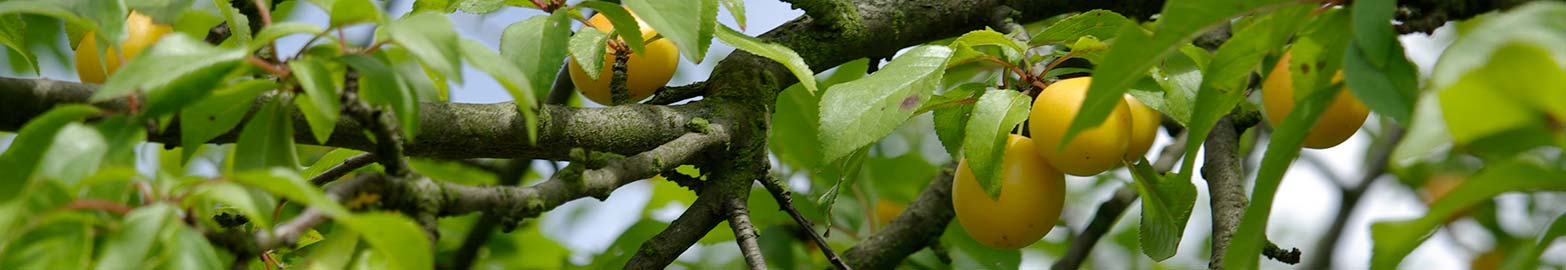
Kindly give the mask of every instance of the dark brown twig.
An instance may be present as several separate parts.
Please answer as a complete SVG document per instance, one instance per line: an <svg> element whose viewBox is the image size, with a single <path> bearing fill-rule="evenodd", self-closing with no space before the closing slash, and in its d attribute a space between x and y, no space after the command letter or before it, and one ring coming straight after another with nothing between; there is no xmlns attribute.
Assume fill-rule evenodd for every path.
<svg viewBox="0 0 1566 270"><path fill-rule="evenodd" d="M782 211L789 213L796 223L800 225L803 230L807 231L822 253L833 265L839 269L851 269L831 248L823 237L814 230L813 223L802 215L792 204L793 203L791 192L784 187L780 180L770 174L761 180L763 185L773 196Z"/></svg>

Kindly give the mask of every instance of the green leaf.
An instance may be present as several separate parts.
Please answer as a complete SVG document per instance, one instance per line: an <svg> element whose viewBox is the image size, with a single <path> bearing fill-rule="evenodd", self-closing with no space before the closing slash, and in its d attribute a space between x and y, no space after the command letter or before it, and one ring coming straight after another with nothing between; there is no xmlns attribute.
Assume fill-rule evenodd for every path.
<svg viewBox="0 0 1566 270"><path fill-rule="evenodd" d="M171 205L162 203L156 203L138 208L125 215L123 225L109 235L101 251L104 252L96 258L94 269L108 269L139 268L147 257L155 243L156 238L165 227L184 226L183 224L171 224L177 217L177 209Z"/></svg>
<svg viewBox="0 0 1566 270"><path fill-rule="evenodd" d="M1013 131L1028 117L1031 106L1031 98L1016 91L992 88L984 91L975 105L967 122L962 151L975 177L984 188L992 200L998 200L1001 193L1003 163L1009 138Z"/></svg>
<svg viewBox="0 0 1566 270"><path fill-rule="evenodd" d="M1034 34L1029 43L1030 47L1049 44L1062 44L1075 41L1084 36L1093 36L1100 40L1109 40L1115 38L1120 30L1127 24L1134 24L1134 22L1117 13L1107 10L1092 10L1086 12L1070 16L1049 26L1038 33Z"/></svg>
<svg viewBox="0 0 1566 270"><path fill-rule="evenodd" d="M505 28L500 39L500 55L511 61L515 65L526 75L536 98L542 99L546 95L565 60L568 50L571 32L569 12L558 12L547 16L535 16L521 22L515 23Z"/></svg>
<svg viewBox="0 0 1566 270"><path fill-rule="evenodd" d="M232 5L231 0L212 0L212 2L218 9L228 25L232 33L231 37L237 37L240 44L247 44L247 47L253 48L257 48L271 41L252 42L252 35L249 23L249 18ZM288 22L278 22L278 24L283 24ZM279 25L275 24L272 26L276 27ZM256 49L251 49L248 51L253 51Z"/></svg>
<svg viewBox="0 0 1566 270"><path fill-rule="evenodd" d="M341 93L337 86L336 77L326 65L324 60L313 57L303 57L287 63L299 85L305 90L303 98L296 98L294 101L304 115L317 142L325 142L333 131L342 111L341 98Z"/></svg>
<svg viewBox="0 0 1566 270"><path fill-rule="evenodd" d="M22 228L28 230L5 230L5 240L0 246L7 251L0 254L0 264L12 269L87 269L91 267L96 234L94 225L101 222L96 213L77 212L73 213L45 214L40 213L34 216L27 216L27 222L35 225ZM9 203L0 213L15 210L14 214L29 215L36 214L22 209L25 203Z"/></svg>
<svg viewBox="0 0 1566 270"><path fill-rule="evenodd" d="M983 30L976 30L968 32L954 40L949 46L958 51L957 55L952 58L962 60L966 60L974 56L985 54L990 54L977 51L982 48L992 47L1000 49L1000 54L992 56L1010 61L1015 61L1021 58L1022 53L1026 50L1021 43L1001 33L987 28ZM950 61L953 63L959 63L959 61Z"/></svg>
<svg viewBox="0 0 1566 270"><path fill-rule="evenodd" d="M1401 48L1396 39L1397 35L1393 30L1393 22L1397 3L1393 0L1368 0L1352 2L1351 7L1353 24L1352 31L1355 44L1361 48L1361 52L1369 62L1369 66L1377 68L1384 68L1388 66L1387 60L1395 56L1400 58L1403 54L1400 49L1394 51L1394 48Z"/></svg>
<svg viewBox="0 0 1566 270"><path fill-rule="evenodd" d="M718 39L738 49L774 60L788 68L804 87L813 94L817 89L813 71L797 53L785 46L765 42L737 31L726 26L722 26L717 33Z"/></svg>
<svg viewBox="0 0 1566 270"><path fill-rule="evenodd" d="M1294 100L1302 99L1327 84L1336 83L1331 80L1343 65L1344 53L1351 36L1342 33L1352 28L1350 15L1339 9L1330 9L1320 13L1307 23L1301 34L1297 36L1289 48L1290 60L1287 65L1294 91Z"/></svg>
<svg viewBox="0 0 1566 270"><path fill-rule="evenodd" d="M325 238L320 244L314 246L305 261L303 266L307 269L345 269L355 253L359 239L359 233L342 224L338 224Z"/></svg>
<svg viewBox="0 0 1566 270"><path fill-rule="evenodd" d="M512 6L528 8L539 8L527 0L419 0L414 2L414 11L435 11L443 13L449 13L459 11L476 14L484 14L494 12L505 6Z"/></svg>
<svg viewBox="0 0 1566 270"><path fill-rule="evenodd" d="M1355 41L1346 52L1344 66L1345 81L1349 89L1373 111L1380 115L1389 117L1398 123L1406 123L1417 117L1413 113L1418 94L1418 73L1413 64L1404 56L1402 47L1394 42L1395 47L1391 49L1393 53L1388 55L1388 59L1380 60L1387 62L1389 66L1378 68L1370 66L1370 61L1375 61L1366 55L1363 46Z"/></svg>
<svg viewBox="0 0 1566 270"><path fill-rule="evenodd" d="M1480 20L1468 30L1463 31L1463 36L1452 43L1440 60L1434 68L1429 86L1433 89L1444 89L1450 87L1473 70L1483 68L1495 51L1512 43L1523 42L1548 50L1553 55L1566 55L1566 47L1557 45L1566 43L1566 23L1560 20L1566 13L1566 4L1545 1L1525 4L1486 19Z"/></svg>
<svg viewBox="0 0 1566 270"><path fill-rule="evenodd" d="M298 159L293 138L293 126L289 108L281 102L286 98L278 97L269 101L247 121L238 137L234 151L235 158L233 165L235 171L244 171L277 167L282 167L292 170L298 166Z"/></svg>
<svg viewBox="0 0 1566 270"><path fill-rule="evenodd" d="M1186 47L1199 52L1183 54L1167 58L1149 72L1149 76L1141 79L1128 92L1146 105L1160 112L1183 125L1191 120L1193 110L1203 77L1201 66L1206 63L1197 58L1203 58L1207 52L1196 47ZM1164 91L1155 91L1159 89Z"/></svg>
<svg viewBox="0 0 1566 270"><path fill-rule="evenodd" d="M274 89L278 86L272 80L252 79L228 85L215 91L212 95L184 109L179 115L181 144L184 150L182 164L188 161L196 152L202 144L228 132L238 125L240 121L250 110L257 96L268 90Z"/></svg>
<svg viewBox="0 0 1566 270"><path fill-rule="evenodd" d="M358 89L366 102L374 106L391 108L405 139L412 140L418 133L420 114L419 96L413 92L397 73L376 57L360 54L351 54L339 59L357 72L359 80Z"/></svg>
<svg viewBox="0 0 1566 270"><path fill-rule="evenodd" d="M701 63L711 42L715 30L718 7L717 0L627 0L623 3L651 27L657 30L661 35L675 43L687 60L696 63Z"/></svg>
<svg viewBox="0 0 1566 270"><path fill-rule="evenodd" d="M1432 204L1428 213L1419 219L1377 222L1371 226L1371 235L1373 242L1371 269L1395 269L1405 256L1411 252L1433 234L1434 230L1464 210L1505 192L1546 190L1553 191L1566 191L1566 177L1566 171L1551 169L1519 160L1506 160L1489 165L1473 177L1465 181L1448 194Z"/></svg>
<svg viewBox="0 0 1566 270"><path fill-rule="evenodd" d="M302 22L291 22L279 22L263 29L253 38L255 42L251 43L247 46L247 51L255 51L276 40L282 37L295 34L303 34L322 35L325 30L320 27L313 24Z"/></svg>
<svg viewBox="0 0 1566 270"><path fill-rule="evenodd" d="M161 262L160 268L175 269L219 269L225 266L213 245L207 238L193 228L182 225L167 226L159 242L165 248L161 250L168 259Z"/></svg>
<svg viewBox="0 0 1566 270"><path fill-rule="evenodd" d="M952 261L950 268L955 269L1019 269L1021 265L1022 255L1020 250L1006 250L990 248L970 237L963 226L956 224L950 224L940 238L942 244L947 245Z"/></svg>
<svg viewBox="0 0 1566 270"><path fill-rule="evenodd" d="M376 53L377 57L384 59L394 70L402 81L420 100L437 101L443 102L448 100L449 87L443 76L426 72L425 68L407 55L406 51L399 48L384 48Z"/></svg>
<svg viewBox="0 0 1566 270"><path fill-rule="evenodd" d="M266 199L253 196L250 192L235 184L227 182L214 182L203 184L195 187L192 193L193 197L221 203L226 206L232 207L248 218L258 228L271 228L271 218L263 208L267 204ZM187 201L185 205L191 205L205 201Z"/></svg>
<svg viewBox="0 0 1566 270"><path fill-rule="evenodd" d="M796 147L820 145L816 136L819 125L820 103L821 95L814 95L805 90L802 84L796 83L779 94L772 118L772 128L768 135L772 143L768 144L780 161L796 168L809 169L822 165L820 149L816 147ZM843 82L854 80L864 76L868 67L868 59L859 59L840 65L824 80L819 81L818 87L827 87Z"/></svg>
<svg viewBox="0 0 1566 270"><path fill-rule="evenodd" d="M862 169L869 152L870 147L868 146L855 151L840 162L833 163L836 168L829 168L821 178L836 180L820 197L815 200L819 212L825 213L822 216L831 217L834 206L839 196L841 188L846 184L851 187L856 180L860 178ZM824 226L831 227L834 219L830 218L825 218Z"/></svg>
<svg viewBox="0 0 1566 270"><path fill-rule="evenodd" d="M60 130L68 124L99 113L98 109L89 105L67 105L54 108L28 122L20 129L8 148L0 157L0 168L7 168L0 171L0 201L5 201L15 197L30 183L33 171L39 167L39 163Z"/></svg>
<svg viewBox="0 0 1566 270"><path fill-rule="evenodd" d="M1551 244L1557 239L1566 234L1566 214L1559 216L1539 235L1536 243L1516 252L1512 257L1521 256L1522 260L1508 260L1503 264L1501 269L1536 269L1539 267L1540 257Z"/></svg>
<svg viewBox="0 0 1566 270"><path fill-rule="evenodd" d="M572 59L578 63L589 78L596 80L600 77L603 66L603 61L595 61L593 60L606 58L605 48L608 35L597 31L579 31L569 39L569 52Z"/></svg>
<svg viewBox="0 0 1566 270"><path fill-rule="evenodd" d="M393 21L384 27L387 38L404 48L435 73L449 78L458 83L462 83L460 58L462 53L459 49L461 44L449 18L441 14L425 12L416 12Z"/></svg>
<svg viewBox="0 0 1566 270"><path fill-rule="evenodd" d="M515 107L525 118L529 142L536 142L538 120L534 108L538 106L533 86L526 75L514 65L510 64L494 51L478 41L464 39L461 44L465 59L475 67L489 74L509 92L517 105Z"/></svg>
<svg viewBox="0 0 1566 270"><path fill-rule="evenodd" d="M1466 145L1494 135L1520 128L1549 126L1542 116L1553 115L1557 120L1566 117L1566 93L1558 90L1566 88L1566 70L1553 61L1554 57L1545 49L1524 43L1512 43L1496 50L1486 65L1465 75L1455 83L1439 91L1441 103L1447 126L1457 144Z"/></svg>
<svg viewBox="0 0 1566 270"><path fill-rule="evenodd" d="M1282 0L1215 0L1211 1L1173 1L1165 3L1156 32L1150 36L1142 29L1134 24L1123 25L1114 44L1095 69L1094 78L1081 108L1061 142L1068 142L1083 130L1098 126L1121 101L1123 93L1133 85L1139 78L1168 54L1188 42L1207 29L1238 16L1252 13L1286 1Z"/></svg>
<svg viewBox="0 0 1566 270"><path fill-rule="evenodd" d="M132 10L150 17L157 23L162 24L172 24L187 10L192 9L194 0L136 0L134 1L124 1L127 9ZM102 1L92 1L96 3Z"/></svg>
<svg viewBox="0 0 1566 270"><path fill-rule="evenodd" d="M123 97L142 91L149 93L148 110L178 111L180 104L187 104L210 94L210 87L219 83L221 78L238 65L249 55L244 51L237 48L221 48L210 45L203 41L178 33L172 33L161 38L154 46L131 60L108 78L107 82L91 98L91 102L100 102ZM161 107L154 103L169 103ZM153 117L157 115L149 112Z"/></svg>
<svg viewBox="0 0 1566 270"><path fill-rule="evenodd" d="M1433 161L1446 157L1438 153L1451 150L1453 140L1446 125L1440 104L1438 93L1434 91L1427 91L1418 99L1412 120L1403 138L1392 152L1389 158L1389 166L1396 168L1404 168L1415 165L1422 161Z"/></svg>
<svg viewBox="0 0 1566 270"><path fill-rule="evenodd" d="M1140 225L1140 243L1144 254L1156 261L1162 261L1176 254L1196 200L1197 192L1194 185L1182 177L1164 178L1149 165L1149 161L1144 158L1139 163L1129 166L1136 183L1137 190L1142 199L1142 211Z"/></svg>
<svg viewBox="0 0 1566 270"><path fill-rule="evenodd" d="M823 95L821 103L821 125L817 136L822 145L822 161L834 161L857 149L862 148L884 137L912 116L921 103L928 98L939 85L945 64L952 50L944 46L925 45L912 48L889 63L878 72L862 79L833 86Z"/></svg>
<svg viewBox="0 0 1566 270"><path fill-rule="evenodd" d="M0 16L0 45L4 45L12 50L36 72L41 72L36 57L27 47L26 34L23 30L26 29L26 21L22 18L21 14L5 14Z"/></svg>
<svg viewBox="0 0 1566 270"><path fill-rule="evenodd" d="M1257 267L1268 219L1272 209L1273 200L1283 178L1285 172L1301 151L1301 145L1312 124L1318 121L1323 111L1341 89L1334 84L1325 89L1316 91L1298 104L1294 109L1276 128L1270 139L1254 183L1251 200L1225 254L1224 266L1229 269L1253 269Z"/></svg>
<svg viewBox="0 0 1566 270"><path fill-rule="evenodd" d="M627 9L618 4L602 1L585 1L578 4L592 9L605 16L610 22L619 39L625 43L632 51L633 53L640 54L645 52L645 39L653 38L653 36L643 36L638 22ZM584 31L592 27L583 27ZM568 24L563 27L569 28Z"/></svg>
<svg viewBox="0 0 1566 270"><path fill-rule="evenodd" d="M384 15L381 13L381 9L377 7L368 0L336 0L329 10L330 14L330 26L334 28L357 23L377 23L381 22Z"/></svg>
<svg viewBox="0 0 1566 270"><path fill-rule="evenodd" d="M97 171L108 149L107 143L103 135L94 129L82 124L73 122L67 124L59 130L47 152L42 158L38 173L44 178L62 182L66 184L73 184Z"/></svg>
<svg viewBox="0 0 1566 270"><path fill-rule="evenodd" d="M953 160L959 160L963 158L962 151L970 119L977 100L972 103L955 105L933 110L933 122L937 137L942 143L948 154L950 154ZM987 89L987 85L978 83L972 83L959 86L943 95L932 98L931 103L943 99L953 100L972 99L978 94Z"/></svg>
<svg viewBox="0 0 1566 270"><path fill-rule="evenodd" d="M347 209L335 202L325 195L321 189L309 183L299 175L292 170L280 168L275 168L267 170L258 170L238 173L231 179L238 183L263 190L267 192L295 202L299 202L335 219L347 217L351 214ZM423 236L422 232L417 235Z"/></svg>
<svg viewBox="0 0 1566 270"><path fill-rule="evenodd" d="M389 260L390 269L427 269L434 266L432 246L423 229L411 220L399 214L391 213L366 213L344 218L339 217L339 221L344 222L350 228L366 236L364 240L375 250Z"/></svg>
<svg viewBox="0 0 1566 270"><path fill-rule="evenodd" d="M728 10L741 30L745 30L747 25L745 8L743 0L721 0L720 2L724 8Z"/></svg>
<svg viewBox="0 0 1566 270"><path fill-rule="evenodd" d="M301 171L302 177L308 178L312 178L342 163L349 158L355 156L366 153L358 150L343 148L336 148L322 156L308 167Z"/></svg>
<svg viewBox="0 0 1566 270"><path fill-rule="evenodd" d="M128 35L125 31L124 22L128 15L128 10L124 5L124 1L71 1L49 0L15 0L0 3L0 15L17 13L36 14L56 18L76 27L86 27L90 30L94 30L100 43L100 49L118 46Z"/></svg>

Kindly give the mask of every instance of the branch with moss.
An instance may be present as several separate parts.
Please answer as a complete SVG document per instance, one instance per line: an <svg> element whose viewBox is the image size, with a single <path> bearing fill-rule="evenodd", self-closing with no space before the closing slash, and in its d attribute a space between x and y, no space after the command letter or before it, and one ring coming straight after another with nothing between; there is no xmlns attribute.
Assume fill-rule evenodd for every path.
<svg viewBox="0 0 1566 270"><path fill-rule="evenodd" d="M421 105L419 134L402 145L405 155L440 159L511 158L525 157L553 160L568 160L571 149L578 148L628 155L646 151L686 133L686 125L696 118L714 120L727 116L721 110L728 105L711 102L695 102L675 106L629 105L600 108L578 108L556 105L545 105L538 108L538 143L528 143L527 126L513 103L477 104L443 103L425 103ZM28 121L59 105L86 103L98 85L43 79L24 79L0 77L0 100L5 100L5 106L0 106L0 131L17 131ZM338 147L374 152L376 146L373 140L357 132L369 128L360 121L347 116L341 119L328 140L319 142L312 136L302 113L294 111L295 141L304 144ZM179 145L180 125L176 122L161 132L149 132L147 140L173 145ZM130 107L121 99L94 104L109 111L125 111ZM233 143L239 132L237 128L207 143Z"/></svg>

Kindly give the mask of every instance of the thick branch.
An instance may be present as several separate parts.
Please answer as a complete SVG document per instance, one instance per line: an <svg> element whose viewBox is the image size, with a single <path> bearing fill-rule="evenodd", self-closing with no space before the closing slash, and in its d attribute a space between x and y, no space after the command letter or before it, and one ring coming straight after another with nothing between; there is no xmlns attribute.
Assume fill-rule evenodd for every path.
<svg viewBox="0 0 1566 270"><path fill-rule="evenodd" d="M891 269L909 255L928 246L941 236L954 216L951 199L952 174L955 168L955 164L945 168L908 207L885 227L867 238L845 252L843 257L853 269Z"/></svg>
<svg viewBox="0 0 1566 270"><path fill-rule="evenodd" d="M403 145L405 155L448 159L529 157L553 160L566 160L572 147L630 155L646 151L686 133L686 125L694 118L718 119L725 116L723 105L710 102L694 102L689 104L670 106L629 105L600 108L576 108L547 104L538 109L538 143L528 144L527 125L512 103L480 104L426 103L421 106L420 134ZM0 77L0 100L4 100L5 106L0 106L0 131L17 131L23 124L53 107L65 104L84 103L99 86L46 79L24 79ZM361 122L345 117L338 122L336 130L325 143L317 142L311 134L302 114L296 111L293 122L296 126L295 141L300 143L374 151L375 144L359 131L368 130ZM176 146L179 142L179 123L174 123L165 132L149 134L148 140ZM111 111L125 111L128 106L120 100L94 104ZM209 143L230 143L237 139L238 127Z"/></svg>
<svg viewBox="0 0 1566 270"><path fill-rule="evenodd" d="M1065 13L1101 9L1113 10L1134 18L1145 18L1157 12L1164 5L1161 0L1074 1L940 0L876 0L847 2L839 0L798 0L791 2L808 4L807 15L796 19L761 36L764 40L793 48L817 73L852 60L869 56L889 56L903 48L957 35L973 30L979 30L991 23L995 11L1005 6L1018 11L1013 19L1019 22L1030 22ZM720 63L711 76L711 95L754 98L765 97L767 101L775 94L796 81L786 68L766 58L738 51ZM757 88L766 84L774 84L768 88L759 88L770 92L758 93ZM852 14L852 16L826 16L819 13L834 14ZM845 8L831 3L845 3L851 6ZM816 9L817 4L828 8ZM837 18L825 21L823 17Z"/></svg>
<svg viewBox="0 0 1566 270"><path fill-rule="evenodd" d="M1204 144L1206 159L1201 173L1208 183L1212 213L1212 242L1209 269L1221 269L1224 252L1243 217L1248 200L1245 193L1244 182L1239 159L1239 134L1244 128L1235 125L1232 115L1221 118L1212 130Z"/></svg>
<svg viewBox="0 0 1566 270"><path fill-rule="evenodd" d="M1339 208L1332 224L1325 235L1324 233L1315 248L1319 254L1314 256L1305 269L1327 269L1331 266L1337 243L1340 239L1349 217L1353 215L1357 205L1364 193L1386 170L1388 159L1392 150L1402 139L1404 131L1401 127L1393 126L1382 139L1373 144L1364 164L1365 171L1358 183L1351 188L1342 189Z"/></svg>

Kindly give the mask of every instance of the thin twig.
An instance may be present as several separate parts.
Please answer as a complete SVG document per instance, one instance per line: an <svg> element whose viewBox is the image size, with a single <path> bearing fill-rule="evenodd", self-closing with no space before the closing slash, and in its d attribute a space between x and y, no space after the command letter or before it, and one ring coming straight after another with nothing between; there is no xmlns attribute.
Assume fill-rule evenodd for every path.
<svg viewBox="0 0 1566 270"><path fill-rule="evenodd" d="M768 268L757 241L758 235L756 229L750 220L747 208L744 200L735 198L729 200L726 207L728 211L729 224L736 238L736 243L739 247L746 262L752 270L763 270Z"/></svg>
<svg viewBox="0 0 1566 270"><path fill-rule="evenodd" d="M769 176L762 179L763 186L771 193L778 204L781 210L787 212L803 229L809 233L813 240L820 249L822 253L833 265L839 269L851 269L831 248L823 237L815 231L812 222L801 214L792 204L793 203L791 192L785 188L779 179L769 173Z"/></svg>
<svg viewBox="0 0 1566 270"><path fill-rule="evenodd" d="M122 216L127 214L134 209L129 206L115 202L98 199L89 199L85 198L73 201L65 206L65 208L75 210L99 210L111 212Z"/></svg>
<svg viewBox="0 0 1566 270"><path fill-rule="evenodd" d="M250 56L245 60L249 63L275 76L280 77L287 77L289 74L289 72L265 60L255 56Z"/></svg>
<svg viewBox="0 0 1566 270"><path fill-rule="evenodd" d="M368 153L364 153L346 159L340 164L330 168L311 178L309 182L316 186L321 186L340 178L357 169L367 165L375 161L375 155Z"/></svg>

